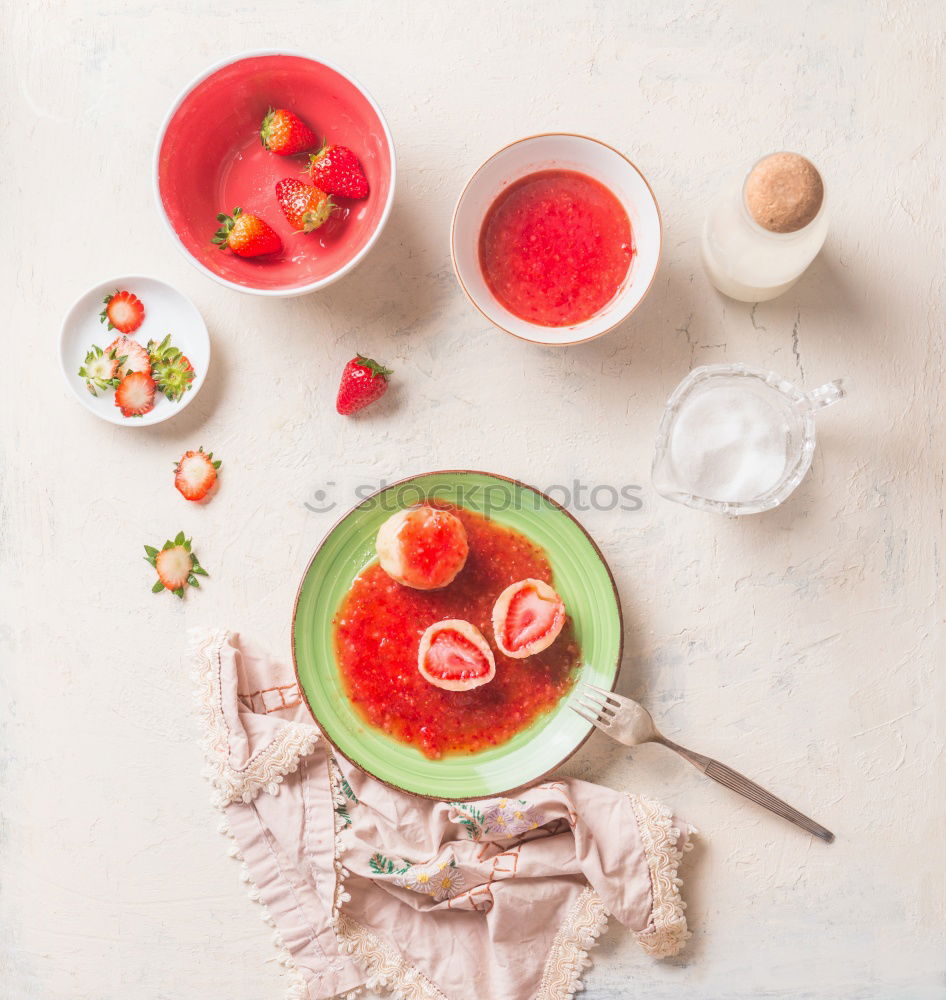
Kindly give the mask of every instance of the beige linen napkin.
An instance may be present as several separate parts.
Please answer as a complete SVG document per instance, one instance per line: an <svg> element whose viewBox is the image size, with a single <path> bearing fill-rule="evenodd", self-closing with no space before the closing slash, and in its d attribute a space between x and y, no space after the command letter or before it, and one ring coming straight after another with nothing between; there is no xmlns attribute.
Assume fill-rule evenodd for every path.
<svg viewBox="0 0 946 1000"><path fill-rule="evenodd" d="M612 914L657 958L678 953L688 936L677 868L692 831L659 802L571 779L548 781L515 796L468 803L434 802L398 792L367 776L332 751L315 726L298 692L293 671L233 633L217 631L195 635L192 656L210 781L252 897L263 904L290 981L289 1000L317 1000L353 996L366 986L408 1000L566 1000L578 990L588 951Z"/></svg>

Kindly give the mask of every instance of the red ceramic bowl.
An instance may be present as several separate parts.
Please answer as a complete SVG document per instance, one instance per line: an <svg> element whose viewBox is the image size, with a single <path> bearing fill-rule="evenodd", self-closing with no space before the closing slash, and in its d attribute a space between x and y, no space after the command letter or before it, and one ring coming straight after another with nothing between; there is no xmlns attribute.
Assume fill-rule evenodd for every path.
<svg viewBox="0 0 946 1000"><path fill-rule="evenodd" d="M273 296L295 296L319 289L350 271L369 251L390 215L395 183L395 151L390 133L378 105L351 77L327 63L289 52L264 51L244 54L216 64L190 84L173 106L159 133L154 162L154 187L159 210L178 246L198 268L225 285L244 292ZM283 176L305 179L306 156L280 156L264 150L259 139L260 124L269 106L293 109L321 138L350 147L361 160L371 189L366 200L336 199L342 207L325 226L312 234L296 234L276 204L274 186ZM271 258L244 259L210 242L217 228L216 215L238 206L261 217L277 231L285 244L282 253Z"/></svg>

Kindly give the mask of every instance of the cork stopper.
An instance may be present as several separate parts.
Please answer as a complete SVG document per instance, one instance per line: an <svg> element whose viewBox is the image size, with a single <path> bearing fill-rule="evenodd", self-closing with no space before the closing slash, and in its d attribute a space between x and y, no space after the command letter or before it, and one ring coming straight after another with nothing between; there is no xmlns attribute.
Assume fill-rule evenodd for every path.
<svg viewBox="0 0 946 1000"><path fill-rule="evenodd" d="M792 233L804 228L817 216L823 202L824 188L820 173L808 159L796 153L780 152L765 157L756 164L747 178L744 191L745 204L754 221L771 232L783 234Z"/></svg>

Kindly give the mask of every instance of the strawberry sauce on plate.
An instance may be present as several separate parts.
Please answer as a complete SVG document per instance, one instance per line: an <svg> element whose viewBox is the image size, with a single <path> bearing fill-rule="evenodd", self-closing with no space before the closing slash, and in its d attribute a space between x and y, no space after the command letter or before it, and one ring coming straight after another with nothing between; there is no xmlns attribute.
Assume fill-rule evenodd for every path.
<svg viewBox="0 0 946 1000"><path fill-rule="evenodd" d="M627 276L634 253L632 232L627 213L614 194L597 180L576 171L555 169L529 174L507 187L491 205L480 231L479 261L487 286L502 305L519 318L545 327L569 326L589 319L615 296Z"/></svg>
<svg viewBox="0 0 946 1000"><path fill-rule="evenodd" d="M431 759L450 753L474 753L505 742L559 702L572 685L581 654L569 620L553 645L535 656L517 660L501 655L493 641L491 614L496 597L511 583L530 577L552 583L551 567L542 549L521 534L464 509L441 505L455 513L466 527L470 553L463 569L449 586L439 591L419 591L399 585L374 562L359 574L339 608L334 621L337 662L348 697L368 722L401 741L413 745ZM496 673L492 681L470 691L447 691L426 682L416 666L420 639L430 624L447 619L464 619L480 630L495 653Z"/></svg>

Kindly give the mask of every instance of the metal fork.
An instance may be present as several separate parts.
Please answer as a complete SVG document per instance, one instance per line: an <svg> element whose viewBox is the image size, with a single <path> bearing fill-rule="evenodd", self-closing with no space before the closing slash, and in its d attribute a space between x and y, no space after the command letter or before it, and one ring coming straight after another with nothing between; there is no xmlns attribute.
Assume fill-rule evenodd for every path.
<svg viewBox="0 0 946 1000"><path fill-rule="evenodd" d="M731 768L713 759L686 749L663 736L656 727L650 713L635 701L599 687L587 684L578 691L577 702L569 705L579 716L619 742L629 746L634 746L649 742L659 743L675 751L707 776L829 843L834 840L834 834Z"/></svg>

